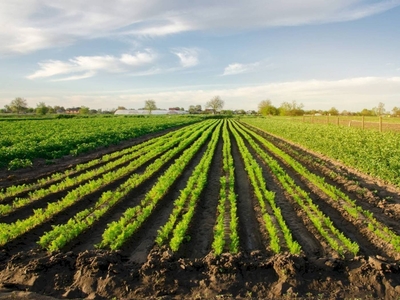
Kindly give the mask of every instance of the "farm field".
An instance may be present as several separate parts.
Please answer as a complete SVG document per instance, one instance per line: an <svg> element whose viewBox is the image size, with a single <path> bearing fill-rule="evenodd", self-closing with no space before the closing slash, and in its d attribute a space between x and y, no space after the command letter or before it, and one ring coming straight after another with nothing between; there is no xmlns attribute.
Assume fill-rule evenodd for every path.
<svg viewBox="0 0 400 300"><path fill-rule="evenodd" d="M19 118L0 119L1 136L0 137L0 168L16 169L22 167L27 167L31 166L34 160L41 159L46 163L52 163L52 160L67 155L71 155L75 156L100 147L105 147L117 144L123 141L161 130L192 123L202 120L198 117L177 117L161 118L153 116L131 117L92 117L88 118L71 116L66 115L70 118L18 119Z"/></svg>
<svg viewBox="0 0 400 300"><path fill-rule="evenodd" d="M11 296L18 290L59 298L89 298L93 299L162 297L181 298L257 298L282 299L377 298L396 299L400 294L400 196L397 181L388 182L359 171L333 159L311 151L279 137L272 124L266 125L265 120L208 119L157 134L151 133L132 138L128 143L61 160L43 168L2 172L0 184L0 279L3 294Z"/></svg>

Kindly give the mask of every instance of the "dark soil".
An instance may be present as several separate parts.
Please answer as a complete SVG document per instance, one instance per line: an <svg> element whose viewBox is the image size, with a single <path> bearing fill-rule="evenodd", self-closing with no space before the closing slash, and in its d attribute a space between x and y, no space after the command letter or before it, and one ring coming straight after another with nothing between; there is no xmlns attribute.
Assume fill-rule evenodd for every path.
<svg viewBox="0 0 400 300"><path fill-rule="evenodd" d="M173 207L173 202L182 190L205 149L201 149L156 208L152 215L120 251L96 250L94 245L100 241L101 235L108 223L119 218L125 209L138 203L156 181L162 170L130 194L110 212L91 230L83 234L65 247L64 251L50 254L38 247L36 242L43 233L51 229L51 225L65 222L78 211L96 201L98 194L87 197L78 204L58 215L48 222L0 248L0 299L112 299L156 299L218 298L261 299L341 299L347 298L376 299L398 299L400 295L400 270L399 255L368 235L361 225L346 215L341 208L280 160L281 165L300 187L306 190L324 213L331 218L335 226L360 245L360 254L355 257L339 257L325 245L291 197L287 194L267 167L257 158L262 167L267 188L276 193L276 201L294 237L303 248L301 255L272 254L267 247L268 237L259 214L259 208L236 144L231 135L234 163L239 223L240 251L237 255L227 254L216 257L212 254L211 246L220 186L219 179L222 173L222 142L219 143L209 171L209 181L198 202L194 219L189 230L190 239L177 254L165 248L159 248L153 243L158 229L166 222ZM310 170L343 190L362 207L373 211L376 218L400 234L400 194L398 189L336 162L271 135L259 132L267 139L294 157ZM38 161L32 169L13 171L0 170L0 188L22 183L28 183L53 173L152 138L159 134L153 134L77 157L65 157L48 166ZM0 218L0 222L13 222L18 218L29 215L31 208L21 210L16 214ZM110 186L105 189L113 189L116 185Z"/></svg>

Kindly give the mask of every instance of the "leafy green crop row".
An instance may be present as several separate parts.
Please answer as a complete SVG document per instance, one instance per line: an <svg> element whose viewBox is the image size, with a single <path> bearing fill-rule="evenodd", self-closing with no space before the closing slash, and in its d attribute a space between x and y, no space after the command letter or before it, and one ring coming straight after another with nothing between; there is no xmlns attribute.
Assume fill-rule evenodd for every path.
<svg viewBox="0 0 400 300"><path fill-rule="evenodd" d="M279 234L282 234L289 250L291 253L296 254L300 253L301 248L297 241L294 241L291 232L282 216L280 208L275 204L275 194L267 189L267 185L263 176L261 168L249 151L243 139L239 134L237 129L239 129L237 122L230 124L230 129L232 132L239 147L239 150L242 156L248 176L254 189L255 195L258 200L265 226L269 234L270 242L270 248L273 252L277 253L281 252L281 248L282 242L280 241ZM268 210L267 204L272 211L272 215Z"/></svg>
<svg viewBox="0 0 400 300"><path fill-rule="evenodd" d="M67 177L71 177L78 173L83 172L100 164L110 162L116 159L124 157L127 158L127 155L138 151L143 148L152 145L155 147L165 142L164 139L169 138L173 139L183 133L183 131L175 132L173 131L162 136L157 138L153 138L147 141L131 147L126 148L122 150L113 152L109 154L106 154L101 157L97 159L90 160L89 162L79 164L61 173L54 173L46 178L42 178L33 183L29 184L14 185L0 191L0 202L5 199L11 197L17 196L22 193L33 191L50 184L61 180ZM191 126L197 126L196 125L188 125ZM186 128L189 129L190 127Z"/></svg>
<svg viewBox="0 0 400 300"><path fill-rule="evenodd" d="M0 148L0 167L18 167L18 161L26 160L28 161L38 158L50 159L57 158L70 154L74 155L94 149L101 146L106 146L146 134L163 130L169 128L192 123L200 121L200 118L180 116L168 117L130 118L98 118L78 119L26 120L15 122L2 121L1 125Z"/></svg>
<svg viewBox="0 0 400 300"><path fill-rule="evenodd" d="M201 132L201 136L195 141L175 161L159 178L157 182L142 200L140 204L134 207L127 209L119 220L108 224L108 227L103 234L103 238L99 246L99 247L104 248L108 247L114 250L120 248L124 243L142 224L151 214L159 201L168 191L172 185L184 170L186 166L209 137L219 121L214 121L213 124ZM189 143L184 146L187 147Z"/></svg>
<svg viewBox="0 0 400 300"><path fill-rule="evenodd" d="M398 253L400 250L400 236L398 235L385 225L377 220L370 211L364 210L361 206L357 205L355 200L350 199L347 195L335 186L325 182L325 179L311 172L289 155L269 142L250 131L260 141L272 152L280 157L304 178L310 181L313 185L317 187L332 199L337 202L341 201L341 206L353 220L362 220L361 224L379 238L383 240L393 247ZM360 221L356 223L360 225ZM354 246L354 252L356 249Z"/></svg>
<svg viewBox="0 0 400 300"><path fill-rule="evenodd" d="M132 162L139 166L167 150L164 154L147 167L144 172L140 174L136 173L132 175L114 191L105 191L95 204L95 205L78 213L65 224L54 226L52 231L48 232L40 238L39 244L43 247L51 251L59 250L68 242L79 235L82 232L91 226L94 222L99 220L106 212L129 193L133 189L149 178L176 155L196 139L205 126L208 127L208 121L204 124L200 124L196 126L187 127L180 130L183 134L172 139L168 136L160 141L165 143L156 147L150 146L140 157ZM130 167L132 171L137 168Z"/></svg>
<svg viewBox="0 0 400 300"><path fill-rule="evenodd" d="M220 197L217 212L218 212L216 224L214 230L214 240L212 246L215 254L220 255L227 247L230 253L237 253L239 249L238 220L237 211L237 206L235 190L234 161L231 152L231 143L227 126L227 120L224 121L223 132L222 136L223 140L223 175L220 179L221 186L220 189Z"/></svg>
<svg viewBox="0 0 400 300"><path fill-rule="evenodd" d="M240 131L263 160L267 164L285 189L299 205L306 214L321 235L338 254L343 255L346 253L351 253L355 255L359 252L359 247L357 243L353 242L335 227L329 217L325 216L315 204L306 192L296 185L294 181L280 166L277 161L270 156L259 146L255 142L251 137L252 136L264 145L271 149L273 146L266 141L260 136L252 131L242 127ZM279 157L285 157L283 152L279 152ZM279 149L275 148L273 149L279 151ZM303 175L303 171L299 174Z"/></svg>
<svg viewBox="0 0 400 300"><path fill-rule="evenodd" d="M132 172L144 163L171 147L178 143L181 139L180 135L183 133L183 130L166 135L162 138L154 139L155 143L148 144L147 142L131 148L131 152L122 156L118 159L109 162L104 165L102 165L93 170L87 171L75 177L65 177L64 179L45 188L41 188L31 191L27 197L21 198L15 198L11 204L4 204L0 205L0 215L4 215L9 213L34 201L39 200L49 195L65 190L69 188L83 183L96 177L112 171L114 168L119 167L118 173L122 176L128 172ZM165 142L167 141L170 135L172 137L168 143ZM149 151L152 149L157 149L157 151ZM124 166L127 162L128 164Z"/></svg>
<svg viewBox="0 0 400 300"><path fill-rule="evenodd" d="M276 118L265 118L251 119L242 119L243 122L251 125L304 146L309 149L331 157L340 161L347 165L354 167L366 173L400 186L400 135L395 132L380 132L339 126L293 122L284 119Z"/></svg>
<svg viewBox="0 0 400 300"><path fill-rule="evenodd" d="M132 172L140 166L159 153L157 149L154 149L156 153L150 152L148 156L144 155L137 159L132 161L130 165L113 170L105 173L99 178L90 180L70 191L61 199L57 202L49 203L46 208L34 210L34 214L25 219L16 221L16 222L9 224L0 223L0 245L4 244L8 241L17 237L31 229L41 224L60 212L69 207L86 196L98 190L111 182L123 177ZM193 138L190 140L193 141L199 133L195 128L191 128L188 134L192 133ZM169 147L171 147L177 142L169 140ZM96 172L96 170L92 170L91 172Z"/></svg>

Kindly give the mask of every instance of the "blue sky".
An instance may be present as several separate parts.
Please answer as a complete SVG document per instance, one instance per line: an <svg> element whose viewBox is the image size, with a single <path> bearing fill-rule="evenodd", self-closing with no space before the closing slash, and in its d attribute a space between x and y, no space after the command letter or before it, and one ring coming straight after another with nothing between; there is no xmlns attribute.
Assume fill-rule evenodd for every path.
<svg viewBox="0 0 400 300"><path fill-rule="evenodd" d="M96 109L110 109L122 106L129 108L141 108L147 99L153 99L160 108L179 106L188 109L189 105L203 105L217 94L225 101L225 109L256 109L261 100L270 99L276 107L285 101L302 103L305 109L318 109L327 110L333 107L342 110L359 111L365 108L371 109L382 102L388 112L395 106L400 107L400 0L387 1L333 0L274 1L270 0L224 1L207 0L197 1L169 0L85 0L2 0L0 6L0 108L9 103L16 97L24 97L32 108L40 102L67 107L84 105Z"/></svg>

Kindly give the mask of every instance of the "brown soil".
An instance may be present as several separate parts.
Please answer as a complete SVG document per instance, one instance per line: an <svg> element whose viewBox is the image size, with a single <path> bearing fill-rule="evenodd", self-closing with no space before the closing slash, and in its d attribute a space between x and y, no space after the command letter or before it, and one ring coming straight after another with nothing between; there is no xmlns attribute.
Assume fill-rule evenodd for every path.
<svg viewBox="0 0 400 300"><path fill-rule="evenodd" d="M240 251L238 255L226 254L216 257L211 253L211 248L219 191L219 178L222 173L222 142L220 141L209 172L209 181L198 202L194 219L189 230L190 240L186 242L178 253L155 246L154 241L157 231L167 220L173 208L173 202L182 190L204 151L205 147L200 150L164 198L160 201L153 214L133 236L120 251L97 250L94 246L100 241L102 233L108 223L119 218L125 209L138 203L156 181L166 167L131 193L102 218L91 230L83 234L65 247L64 251L51 254L39 249L36 242L43 233L51 229L51 225L62 223L84 208L94 203L103 190L86 197L48 222L0 248L0 299L52 299L57 298L86 299L129 299L154 298L169 299L202 298L325 299L360 298L398 299L400 295L400 272L399 255L386 245L370 236L359 222L346 215L342 208L277 158L281 165L300 187L307 191L323 212L330 217L337 228L360 245L360 254L355 257L340 257L324 243L290 195L286 193L269 169L257 158L262 167L268 189L276 193L276 201L294 237L302 247L302 255L273 254L267 246L268 236L260 217L259 206L255 197L236 144L231 136L234 161L239 223ZM400 235L400 193L397 188L378 181L329 159L273 136L260 132L269 140L297 159L307 168L343 190L361 206L374 212L374 216ZM13 171L0 170L0 188L19 183L28 183L53 173L157 136L153 134L77 157L65 157L48 166L38 161L33 169ZM13 222L30 214L33 209L45 206L47 202L56 201L63 194L57 194L8 216L0 217L0 222ZM114 189L118 182L103 189Z"/></svg>

